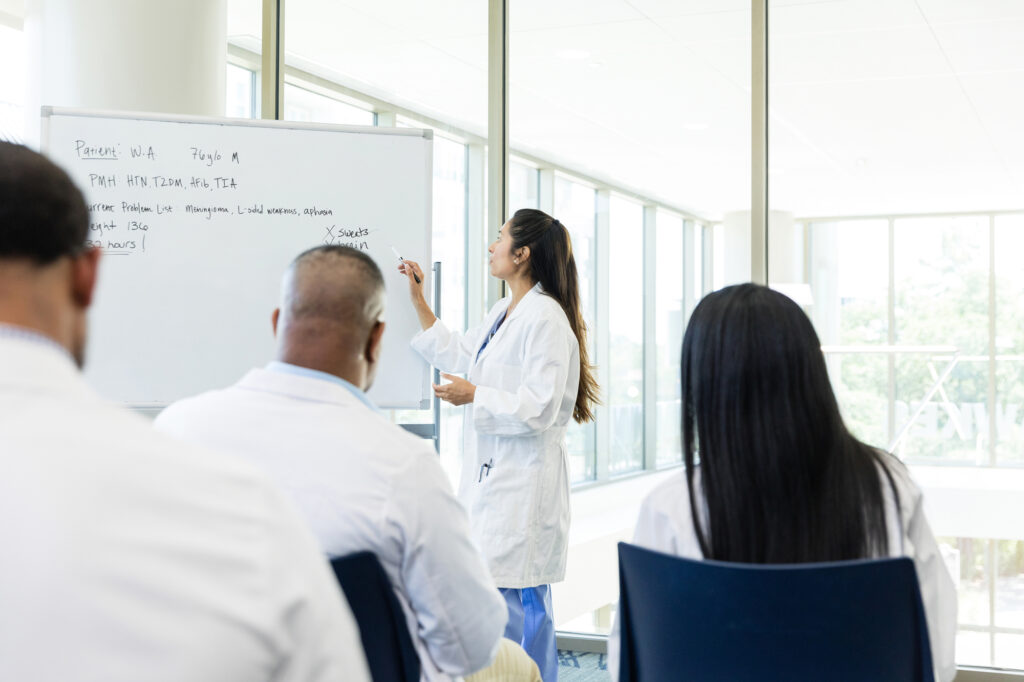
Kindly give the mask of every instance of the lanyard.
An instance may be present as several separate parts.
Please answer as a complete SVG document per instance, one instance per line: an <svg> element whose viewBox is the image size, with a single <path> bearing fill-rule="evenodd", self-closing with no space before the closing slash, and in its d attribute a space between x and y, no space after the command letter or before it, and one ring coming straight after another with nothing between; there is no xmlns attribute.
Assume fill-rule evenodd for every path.
<svg viewBox="0 0 1024 682"><path fill-rule="evenodd" d="M507 307L501 314L495 322L477 353L476 360L479 360L480 355L487 346L498 330L506 318L507 312Z"/></svg>

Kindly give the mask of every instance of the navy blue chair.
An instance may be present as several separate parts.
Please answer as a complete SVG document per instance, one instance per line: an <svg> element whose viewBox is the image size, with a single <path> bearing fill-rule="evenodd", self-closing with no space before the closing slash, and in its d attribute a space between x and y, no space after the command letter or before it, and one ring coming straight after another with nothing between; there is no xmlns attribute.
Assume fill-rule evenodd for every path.
<svg viewBox="0 0 1024 682"><path fill-rule="evenodd" d="M332 568L356 619L373 682L418 682L420 675L420 663L407 626L404 613L394 593L389 579L376 556L371 552L360 552L330 560Z"/></svg>
<svg viewBox="0 0 1024 682"><path fill-rule="evenodd" d="M879 681L932 682L933 668L926 621L913 562L907 558L792 565L762 565L690 560L619 543L620 578L621 682L664 682L670 680L764 680L851 682Z"/></svg>

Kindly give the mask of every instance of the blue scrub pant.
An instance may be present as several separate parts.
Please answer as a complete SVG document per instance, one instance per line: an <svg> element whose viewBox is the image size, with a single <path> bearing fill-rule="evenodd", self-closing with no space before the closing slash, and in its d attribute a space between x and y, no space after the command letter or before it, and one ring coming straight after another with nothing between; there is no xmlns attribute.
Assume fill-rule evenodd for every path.
<svg viewBox="0 0 1024 682"><path fill-rule="evenodd" d="M509 618L504 637L521 644L523 648L539 667L543 682L557 682L558 672L558 656L553 619L550 584L529 588L499 588L508 606Z"/></svg>

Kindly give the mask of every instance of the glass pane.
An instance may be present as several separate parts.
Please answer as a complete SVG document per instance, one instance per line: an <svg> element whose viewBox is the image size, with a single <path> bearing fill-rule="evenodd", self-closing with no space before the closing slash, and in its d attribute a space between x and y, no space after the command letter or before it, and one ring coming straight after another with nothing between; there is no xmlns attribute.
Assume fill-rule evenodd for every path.
<svg viewBox="0 0 1024 682"><path fill-rule="evenodd" d="M433 151L432 251L434 260L441 262L441 319L452 329L465 330L467 323L466 295L467 291L467 238L466 215L467 177L467 146L441 135L435 129ZM441 462L453 483L458 481L462 462L464 408L441 401ZM403 411L397 415L397 421L408 423L429 423L434 419L431 411ZM424 123L403 118L395 122L402 127L429 128ZM428 271L433 264L420 263ZM480 256L469 254L470 258Z"/></svg>
<svg viewBox="0 0 1024 682"><path fill-rule="evenodd" d="M238 118L255 118L255 111L254 72L232 64L228 64L226 78L226 116Z"/></svg>
<svg viewBox="0 0 1024 682"><path fill-rule="evenodd" d="M227 38L229 44L253 53L258 56L262 53L262 38L263 0L227 0Z"/></svg>
<svg viewBox="0 0 1024 682"><path fill-rule="evenodd" d="M995 338L996 366L996 396L997 462L1001 465L1024 465L1024 306L1020 305L1024 297L1024 270L1020 263L1020 254L1024 253L1024 216L996 216L995 241L996 333Z"/></svg>
<svg viewBox="0 0 1024 682"><path fill-rule="evenodd" d="M548 2L544 0L514 0L510 2L509 127L512 147L560 164L565 169L602 180L610 186L626 188L667 206L713 215L750 209L750 4L673 2Z"/></svg>
<svg viewBox="0 0 1024 682"><path fill-rule="evenodd" d="M995 634L995 658L993 665L1000 668L1024 669L1024 634Z"/></svg>
<svg viewBox="0 0 1024 682"><path fill-rule="evenodd" d="M643 468L643 278L637 275L643 271L643 207L618 195L613 194L610 203L610 226L609 253L614 254L612 265L615 272L629 275L617 277L614 285L610 286L608 318L609 322L610 368L607 374L606 398L610 420L609 471L613 476Z"/></svg>
<svg viewBox="0 0 1024 682"><path fill-rule="evenodd" d="M958 538L952 541L957 552L959 568L958 595L958 622L963 625L988 626L990 622L989 595L990 584L988 578L987 556L988 540L968 538Z"/></svg>
<svg viewBox="0 0 1024 682"><path fill-rule="evenodd" d="M958 665L991 666L991 635L985 632L958 630L956 638L956 651L955 658Z"/></svg>
<svg viewBox="0 0 1024 682"><path fill-rule="evenodd" d="M1024 141L1019 124L1024 116L1021 69L1024 60L1019 3L948 0L937 2L887 2L876 0L807 3L788 0L769 0L769 180L771 210L792 211L799 216L841 216L940 213L1020 208L1018 161L1024 153Z"/></svg>
<svg viewBox="0 0 1024 682"><path fill-rule="evenodd" d="M581 304L588 333L589 356L593 361L595 350L594 328L595 313L595 261L596 191L590 187L558 175L555 180L555 215L569 230L579 277ZM567 444L570 461L570 476L573 483L595 478L596 430L593 422L581 425L570 420L567 436Z"/></svg>
<svg viewBox="0 0 1024 682"><path fill-rule="evenodd" d="M831 380L846 425L860 441L885 449L891 439L888 432L888 358L882 354L850 353L830 353L826 355Z"/></svg>
<svg viewBox="0 0 1024 682"><path fill-rule="evenodd" d="M809 312L823 346L832 382L846 424L859 439L884 448L892 438L889 427L889 354L885 350L888 340L888 220L812 223L808 230L811 259Z"/></svg>
<svg viewBox="0 0 1024 682"><path fill-rule="evenodd" d="M434 158L433 219L432 251L436 260L442 262L442 317L456 327L465 329L467 324L467 257L482 258L480 254L467 254L467 154L466 145L438 135L435 130L433 154ZM441 462L452 481L457 481L461 470L463 447L464 408L441 402L441 427L443 438L441 445Z"/></svg>
<svg viewBox="0 0 1024 682"><path fill-rule="evenodd" d="M857 346L886 344L888 331L888 221L849 221L826 223L815 223L810 226L811 266L811 316L823 345L848 345Z"/></svg>
<svg viewBox="0 0 1024 682"><path fill-rule="evenodd" d="M996 554L997 567L996 586L996 604L995 623L996 627L1014 628L1024 630L1024 540L996 540L997 549ZM1023 667L1015 663L1017 667Z"/></svg>
<svg viewBox="0 0 1024 682"><path fill-rule="evenodd" d="M902 348L896 363L896 386L895 420L898 430L911 423L896 452L905 459L983 464L988 462L988 355L988 218L971 218L929 218L897 220L895 224L895 251L896 343Z"/></svg>
<svg viewBox="0 0 1024 682"><path fill-rule="evenodd" d="M487 253L466 254L467 232L471 218L474 229L486 230L486 244L494 233L481 216L470 216L467 204L470 187L480 195L471 197L475 206L485 205L486 175L468 181L466 141L486 138L487 84L487 4L462 0L443 3L412 3L396 0L358 0L343 3L318 0L289 0L285 23L286 65L314 77L327 89L334 86L345 96L326 104L310 93L292 92L288 102L311 109L324 105L330 110L317 118L350 124L373 125L373 114L360 107L347 107L365 96L380 116L385 115L397 125L434 129L433 253L442 263L442 317L449 326L463 330L467 323L467 278L471 267L474 282L485 269ZM442 411L442 462L450 472L457 472L462 443L461 424L463 409L446 407Z"/></svg>
<svg viewBox="0 0 1024 682"><path fill-rule="evenodd" d="M713 290L720 289L726 285L725 271L725 249L726 245L725 234L725 226L719 223L713 226L712 231L713 256L712 279L712 286Z"/></svg>
<svg viewBox="0 0 1024 682"><path fill-rule="evenodd" d="M706 293L704 283L705 279L704 262L704 244L708 234L708 229L704 224L694 223L690 232L692 240L687 252L688 256L683 268L689 268L692 276L691 283L692 291L690 307L686 311L685 316L687 320L693 308Z"/></svg>
<svg viewBox="0 0 1024 682"><path fill-rule="evenodd" d="M511 161L509 167L509 193L508 200L510 208L509 216L520 208L539 208L538 191L539 170L526 164Z"/></svg>
<svg viewBox="0 0 1024 682"><path fill-rule="evenodd" d="M656 252L655 337L657 371L654 377L647 378L656 381L656 430L655 459L657 467L681 463L681 425L680 358L684 320L683 279L686 265L682 266L684 255L684 238L683 219L659 210L656 221Z"/></svg>
<svg viewBox="0 0 1024 682"><path fill-rule="evenodd" d="M262 51L262 0L227 0L227 42L232 60L238 60L237 64L227 63L225 116L241 118L258 118L260 113L259 86L260 88L258 73Z"/></svg>
<svg viewBox="0 0 1024 682"><path fill-rule="evenodd" d="M0 64L5 65L0 71L0 140L19 143L25 139L25 109L26 75L28 71L28 66L24 36L22 31L0 24Z"/></svg>
<svg viewBox="0 0 1024 682"><path fill-rule="evenodd" d="M290 84L285 84L285 120L350 125L372 126L375 122L375 116L372 111Z"/></svg>
<svg viewBox="0 0 1024 682"><path fill-rule="evenodd" d="M432 248L435 260L442 261L442 312L444 319L457 328L464 328L466 324L466 191L466 149L465 145L435 134L433 150L433 229ZM483 257L479 254L472 254L474 258Z"/></svg>
<svg viewBox="0 0 1024 682"><path fill-rule="evenodd" d="M321 0L288 0L285 20L287 64L358 92L366 93L402 109L481 136L486 136L487 50L487 4L468 0L455 0L443 3L388 0L354 0L350 2L328 2Z"/></svg>

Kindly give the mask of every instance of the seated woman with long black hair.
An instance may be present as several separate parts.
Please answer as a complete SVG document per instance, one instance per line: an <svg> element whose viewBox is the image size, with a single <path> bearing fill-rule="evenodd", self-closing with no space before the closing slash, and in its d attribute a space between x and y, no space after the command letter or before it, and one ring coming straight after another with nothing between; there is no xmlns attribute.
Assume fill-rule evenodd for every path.
<svg viewBox="0 0 1024 682"><path fill-rule="evenodd" d="M634 544L689 558L765 564L820 562L907 555L915 561L938 679L945 681L955 677L956 592L923 512L921 493L899 460L854 438L842 421L816 333L804 312L789 298L763 286L746 284L724 288L705 297L694 310L684 337L681 361L682 401L682 441L685 472L660 485L644 500L635 532ZM618 624L609 641L609 670L618 677Z"/></svg>

